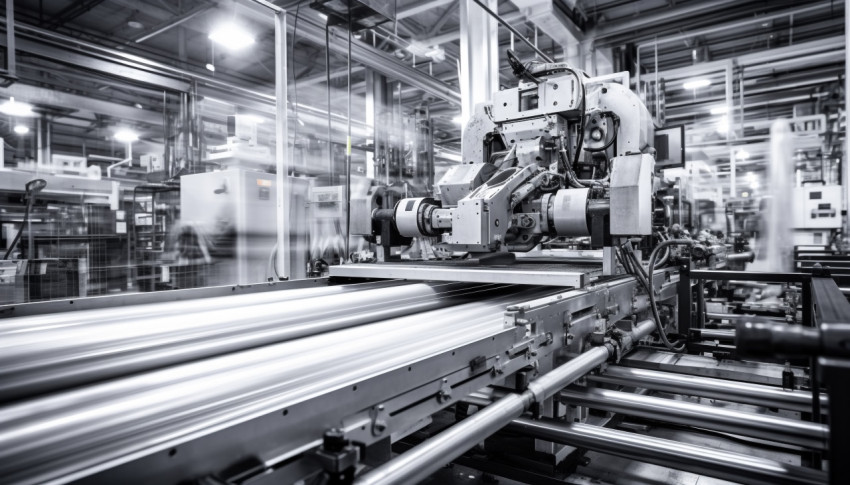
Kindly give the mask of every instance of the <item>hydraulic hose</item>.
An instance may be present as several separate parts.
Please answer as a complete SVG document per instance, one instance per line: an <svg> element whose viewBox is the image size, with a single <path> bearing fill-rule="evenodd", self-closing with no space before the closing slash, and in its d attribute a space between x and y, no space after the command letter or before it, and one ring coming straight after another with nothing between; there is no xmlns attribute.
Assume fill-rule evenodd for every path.
<svg viewBox="0 0 850 485"><path fill-rule="evenodd" d="M676 352L680 352L684 350L684 344L678 346L671 343L668 339L661 323L656 304L654 287L650 278L648 282L649 286L648 294L649 294L650 305L656 325L657 330L660 338L665 347L670 350ZM661 249L671 246L691 246L695 243L691 240L683 239L671 239L660 243L654 248L650 256L649 263L650 273L654 272L656 260Z"/></svg>

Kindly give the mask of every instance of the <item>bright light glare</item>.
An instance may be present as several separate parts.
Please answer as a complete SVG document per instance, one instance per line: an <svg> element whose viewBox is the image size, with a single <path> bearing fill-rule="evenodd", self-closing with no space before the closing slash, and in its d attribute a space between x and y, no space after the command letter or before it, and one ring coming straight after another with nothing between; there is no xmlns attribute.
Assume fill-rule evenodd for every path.
<svg viewBox="0 0 850 485"><path fill-rule="evenodd" d="M255 124L261 124L265 122L265 118L257 115L249 114L238 114L237 117L243 121Z"/></svg>
<svg viewBox="0 0 850 485"><path fill-rule="evenodd" d="M218 44L230 50L239 50L254 44L255 40L253 36L243 28L232 23L228 23L216 27L209 35L209 39Z"/></svg>
<svg viewBox="0 0 850 485"><path fill-rule="evenodd" d="M12 97L7 101L3 102L0 106L0 112L10 116L33 116L32 105L25 103L15 101L14 97Z"/></svg>
<svg viewBox="0 0 850 485"><path fill-rule="evenodd" d="M212 72L215 72L215 68L214 64L210 63L207 63L205 67L206 67L206 69Z"/></svg>
<svg viewBox="0 0 850 485"><path fill-rule="evenodd" d="M728 118L725 116L721 116L718 122L717 129L718 133L728 133L729 129Z"/></svg>
<svg viewBox="0 0 850 485"><path fill-rule="evenodd" d="M683 83L683 88L686 89L693 90L705 87L711 85L711 81L707 79L697 79L693 80L687 81Z"/></svg>
<svg viewBox="0 0 850 485"><path fill-rule="evenodd" d="M139 135L129 130L118 130L114 135L114 140L124 143L131 143L139 140Z"/></svg>
<svg viewBox="0 0 850 485"><path fill-rule="evenodd" d="M451 120L456 124L462 124L462 116L456 116Z"/></svg>
<svg viewBox="0 0 850 485"><path fill-rule="evenodd" d="M735 155L737 160L746 160L748 159L750 155L746 150L742 149L740 149Z"/></svg>
<svg viewBox="0 0 850 485"><path fill-rule="evenodd" d="M13 130L16 134L23 135L28 134L30 130L28 126L24 125L16 125Z"/></svg>
<svg viewBox="0 0 850 485"><path fill-rule="evenodd" d="M726 114L728 110L726 106L718 106L710 109L710 113L713 115L719 115Z"/></svg>

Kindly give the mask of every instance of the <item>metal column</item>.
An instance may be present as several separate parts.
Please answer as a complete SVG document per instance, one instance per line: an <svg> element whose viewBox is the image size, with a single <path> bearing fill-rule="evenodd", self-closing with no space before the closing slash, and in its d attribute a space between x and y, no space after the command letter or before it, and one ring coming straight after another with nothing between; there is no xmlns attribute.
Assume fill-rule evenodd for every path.
<svg viewBox="0 0 850 485"><path fill-rule="evenodd" d="M464 126L473 113L476 104L492 100L492 93L498 90L499 86L498 68L499 64L498 47L498 26L495 20L472 0L461 0L460 5L460 26L461 30L460 45L460 86L462 106L462 122ZM486 5L492 10L497 10L497 0L487 0Z"/></svg>
<svg viewBox="0 0 850 485"><path fill-rule="evenodd" d="M276 158L277 214L277 255L276 262L278 278L283 279L290 279L290 251L289 204L292 203L289 184L290 151L289 146L288 115L287 105L288 101L287 85L288 81L287 62L286 13L282 10L275 10L275 73L276 123L275 130L276 146L275 150Z"/></svg>

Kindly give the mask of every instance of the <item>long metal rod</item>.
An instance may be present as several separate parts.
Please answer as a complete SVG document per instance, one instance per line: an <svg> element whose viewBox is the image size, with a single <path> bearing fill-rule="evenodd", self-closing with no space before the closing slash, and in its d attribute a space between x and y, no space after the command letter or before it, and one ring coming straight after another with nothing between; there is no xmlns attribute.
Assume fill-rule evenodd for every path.
<svg viewBox="0 0 850 485"><path fill-rule="evenodd" d="M606 361L614 351L606 345L594 348L585 352L553 370L531 383L526 391L521 394L509 394L468 418L411 450L357 478L355 484L415 483L427 477L447 463L456 458L524 413L534 401L541 402ZM655 327L654 321L646 320L636 326L632 337L634 342L650 334Z"/></svg>
<svg viewBox="0 0 850 485"><path fill-rule="evenodd" d="M481 296L483 292L498 293L498 286L416 284L332 294L292 300L281 294L278 300L254 299L258 304L224 307L211 302L187 303L186 311L178 304L168 306L169 313L156 313L127 318L110 311L111 319L91 320L81 319L51 324L38 324L39 318L28 318L20 324L9 320L0 329L0 401L6 401L181 363L374 322L455 305Z"/></svg>
<svg viewBox="0 0 850 485"><path fill-rule="evenodd" d="M752 484L785 484L789 485L806 484L824 484L828 479L823 471L794 466L780 461L731 452L633 433L579 423L556 423L549 421L542 422L521 418L513 421L507 429L540 439L589 449L612 455L723 479Z"/></svg>
<svg viewBox="0 0 850 485"><path fill-rule="evenodd" d="M564 402L627 415L704 428L822 450L826 448L828 428L823 425L796 420L743 412L674 400L600 389L590 389L583 391L569 389L562 391L559 395L560 400Z"/></svg>
<svg viewBox="0 0 850 485"><path fill-rule="evenodd" d="M810 391L786 390L773 386L732 381L728 380L658 371L617 366L609 366L603 374L587 376L592 381L609 384L629 386L710 398L802 412L810 412L812 395ZM828 400L826 395L821 395L822 406L827 406Z"/></svg>
<svg viewBox="0 0 850 485"><path fill-rule="evenodd" d="M542 58L547 62L551 63L555 61L517 30L495 12L488 7L480 0L473 0L476 4L484 10L502 25L526 44L530 47Z"/></svg>
<svg viewBox="0 0 850 485"><path fill-rule="evenodd" d="M288 111L288 79L287 16L285 10L277 9L274 14L275 28L275 106L276 110L275 125L276 188L276 226L277 231L276 254L276 271L278 279L287 280L291 277L290 258L290 208L294 202L291 197L289 176L291 151L289 146Z"/></svg>

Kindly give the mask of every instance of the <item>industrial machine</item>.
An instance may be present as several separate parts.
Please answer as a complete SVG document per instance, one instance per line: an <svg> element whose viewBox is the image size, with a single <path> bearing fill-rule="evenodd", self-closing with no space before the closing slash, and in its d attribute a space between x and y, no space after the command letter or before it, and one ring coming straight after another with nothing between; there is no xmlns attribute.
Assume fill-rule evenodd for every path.
<svg viewBox="0 0 850 485"><path fill-rule="evenodd" d="M827 274L760 274L717 270L725 261L726 247L714 234L692 234L673 221L669 198L658 197L653 152L653 129L647 110L624 85L588 78L566 64L523 64L511 57L519 86L498 93L466 126L463 163L445 175L432 197L408 197L391 187L373 187L367 196L352 203L353 224L381 248L376 262L333 266L329 278L282 283L223 289L233 296L189 300L178 292L161 295L157 303L133 298L95 308L55 314L58 305L0 308L0 359L0 474L8 483L188 483L223 484L306 483L409 484L429 479L442 484L459 469L531 483L613 483L626 473L653 483L691 483L704 476L746 483L840 483L848 472L840 406L847 394L836 385L847 347L831 345L826 336L847 339L843 327L814 328L847 320L850 306ZM706 298L712 281L748 280L784 284L782 298L769 309L725 306ZM784 330L806 334L805 357L828 357L827 394L822 393L820 375L796 354L786 359L778 346L749 344L753 333L735 323L755 325L757 336ZM519 256L550 238L584 239L588 253L539 259ZM433 256L399 262L390 248L435 237ZM250 183L222 182L215 196L246 188L262 200L261 177ZM734 344L737 330L747 342L739 356ZM782 324L763 331L760 322Z"/></svg>

